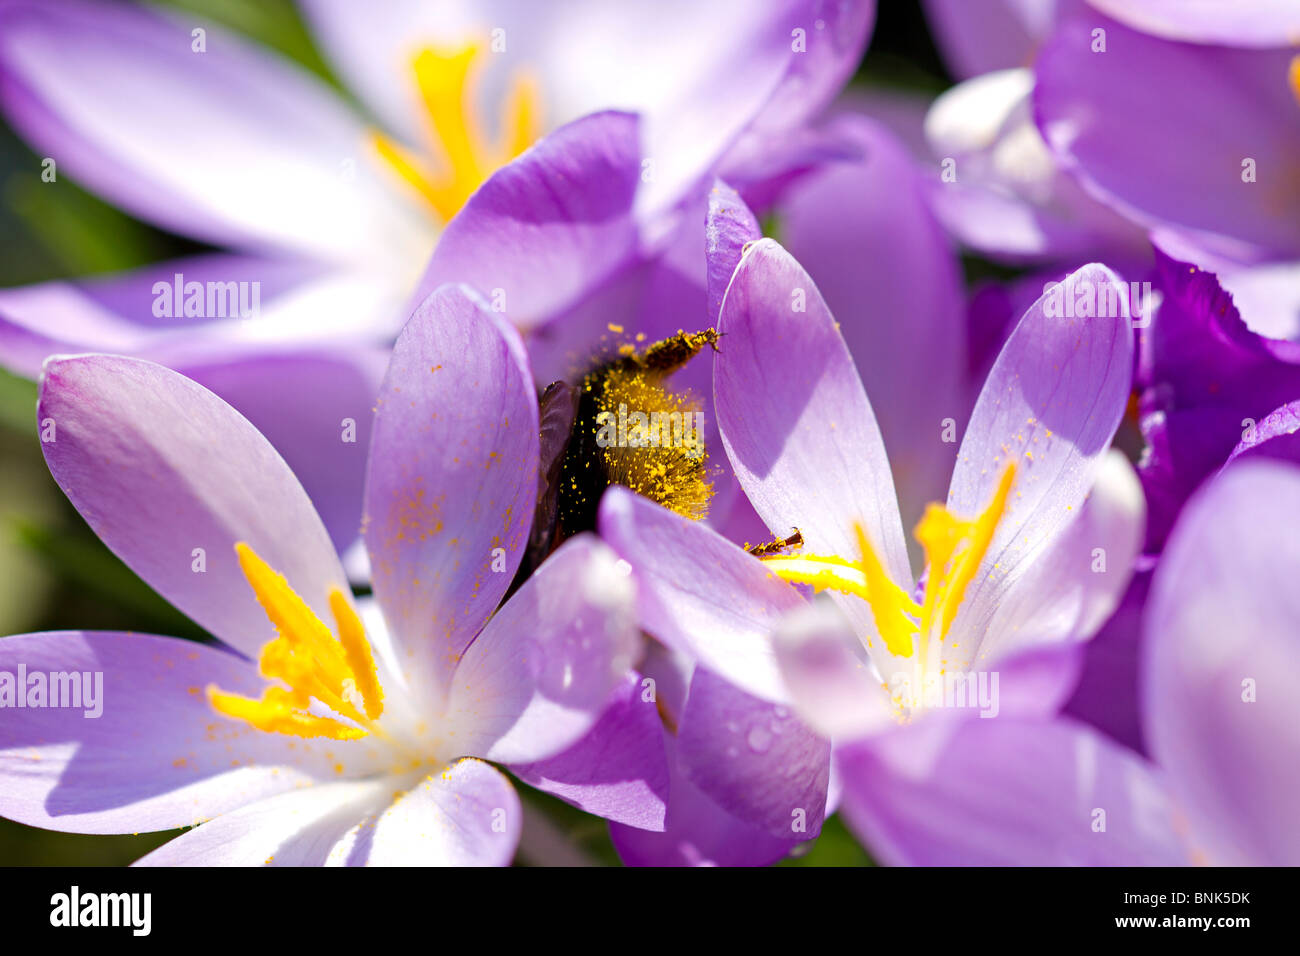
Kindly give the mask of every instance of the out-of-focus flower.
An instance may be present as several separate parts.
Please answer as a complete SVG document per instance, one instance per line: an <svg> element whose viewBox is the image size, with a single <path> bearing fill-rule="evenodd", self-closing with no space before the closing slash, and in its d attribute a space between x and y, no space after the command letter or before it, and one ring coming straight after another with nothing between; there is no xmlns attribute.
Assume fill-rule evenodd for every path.
<svg viewBox="0 0 1300 956"><path fill-rule="evenodd" d="M995 71L1024 67L1032 63L1038 49L1059 18L1087 9L1085 0L924 0L925 12L940 51L951 73L961 81Z"/></svg>
<svg viewBox="0 0 1300 956"><path fill-rule="evenodd" d="M1300 832L1293 805L1300 757L1300 718L1291 689L1300 677L1296 644L1300 611L1294 580L1300 569L1300 468L1275 462L1243 462L1230 467L1197 495L1184 511L1156 572L1144 625L1141 711L1153 761L1145 761L1082 724L1064 718L979 721L909 728L874 750L841 755L846 811L858 832L886 862L898 864L1296 865L1300 858Z"/></svg>
<svg viewBox="0 0 1300 956"><path fill-rule="evenodd" d="M1091 194L1159 236L1169 233L1208 252L1246 263L1300 259L1300 198L1292 187L1300 170L1300 68L1295 66L1297 50L1279 31L1275 48L1247 49L1177 42L1141 33L1098 14L1064 20L1041 51L1035 65L1034 110L1043 137L1059 159ZM1248 18L1240 10L1231 19Z"/></svg>
<svg viewBox="0 0 1300 956"><path fill-rule="evenodd" d="M258 431L216 396L178 374L143 360L97 355L51 359L43 376L40 409L51 473L104 542L152 586L228 646L125 633L67 632L21 635L0 641L5 672L102 674L98 717L62 707L38 706L0 724L0 812L23 823L77 832L120 833L202 824L147 857L149 863L507 863L520 836L520 808L508 779L483 760L530 766L561 754L592 729L627 682L635 644L630 585L608 549L589 534L569 540L501 605L525 549L537 491L538 413L533 381L517 333L466 290L448 286L424 303L399 337L382 391L368 468L366 538L375 597L358 611L324 527L290 470ZM623 802L610 814L654 827L658 822L624 777ZM554 789L573 783L581 797L584 767L551 765Z"/></svg>
<svg viewBox="0 0 1300 956"><path fill-rule="evenodd" d="M824 11L820 2L792 0L757 11L747 3L657 5L616 11L582 0L543 10L530 3L390 4L381 18L355 4L318 0L305 7L323 47L378 122L368 120L320 80L233 35L177 17L133 7L61 0L37 3L9 0L3 6L4 42L0 47L5 109L17 128L75 178L145 220L206 242L327 266L301 282L321 281L350 298L338 318L323 322L319 309L302 311L276 331L295 341L340 335L392 336L405 316L401 309L441 230L488 176L548 131L589 113L617 107L642 117L640 151L654 165L637 200L646 208L666 208L705 172L744 126L765 110L779 110L792 123L830 97L856 63L874 6L866 2ZM138 325L147 302L121 318ZM48 318L43 327L57 337L62 329ZM796 29L809 35L801 47L791 36Z"/></svg>
<svg viewBox="0 0 1300 956"><path fill-rule="evenodd" d="M924 121L931 158L928 194L935 211L946 228L966 246L994 259L1019 264L1063 264L1071 268L1081 259L1100 256L1124 264L1141 264L1148 254L1145 231L1085 192L1046 146L1033 119L1034 71L1021 67L980 75L953 87L935 100Z"/></svg>

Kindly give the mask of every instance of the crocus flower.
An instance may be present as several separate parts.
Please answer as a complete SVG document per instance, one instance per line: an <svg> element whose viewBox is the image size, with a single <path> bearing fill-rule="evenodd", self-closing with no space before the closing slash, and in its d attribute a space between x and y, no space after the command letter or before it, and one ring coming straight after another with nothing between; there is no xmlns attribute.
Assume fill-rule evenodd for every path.
<svg viewBox="0 0 1300 956"><path fill-rule="evenodd" d="M878 736L926 709L926 683L936 674L1007 663L1005 711L1059 707L1073 671L1074 657L1041 649L1088 638L1116 605L1141 538L1141 501L1128 466L1102 472L1103 455L1123 411L1131 372L1132 335L1123 316L1054 317L1046 296L1028 312L995 365L965 432L947 508L932 507L922 524L922 539L932 559L923 597L915 594L888 462L871 409L831 315L807 274L773 240L760 240L745 252L721 306L724 347L715 360L715 397L728 454L748 496L775 534L800 530L803 551L757 559L714 533L616 488L602 504L601 534L635 569L641 627L695 663L687 710L702 674L708 678L700 709L731 709L725 732L703 740L677 729L678 759L693 785L738 819L763 822L773 836L801 813L821 817L830 782L829 741ZM1091 265L1072 276L1072 288L1123 295L1109 270ZM843 593L840 609L809 603L789 581ZM779 713L792 721L778 730L771 719Z"/></svg>
<svg viewBox="0 0 1300 956"><path fill-rule="evenodd" d="M1240 462L1209 483L1186 507L1156 570L1144 626L1141 712L1153 759L1147 762L1092 729L1067 718L970 721L948 728L917 726L895 736L893 748L842 755L846 811L858 832L884 861L901 864L1296 865L1300 860L1300 831L1293 808L1300 754L1300 716L1294 695L1300 615L1294 582L1300 570L1300 468L1277 462Z"/></svg>
<svg viewBox="0 0 1300 956"><path fill-rule="evenodd" d="M905 506L918 513L926 492L947 468L953 452L908 427L908 419L963 417L968 406L961 366L961 309L954 254L932 220L905 152L886 129L860 115L841 115L824 124L825 131L853 149L806 170L776 193L774 208L784 235L805 255L843 311L843 332L876 388L895 395L888 439L912 491ZM612 824L611 830L624 861L630 864L761 864L777 859L820 832L821 817L835 802L824 795L797 797L804 814L791 817L793 803L777 804L777 810L728 797L716 783L697 787L688 768L711 763L717 740L732 740L735 726L762 726L755 739L772 731L790 742L757 755L745 780L785 777L788 748L804 748L824 763L828 749L789 709L727 686L687 655L672 654L673 666L645 667L644 673L657 681L672 783L664 833ZM745 245L761 237L756 218L735 190L718 181L708 196L704 250L708 293L707 322L716 321L723 295ZM764 540L768 535L724 467L709 524L734 541ZM924 346L943 379L930 388L903 373L910 356ZM874 301L884 310L910 308L914 321L902 324L878 323L865 304ZM695 374L692 385L707 389L708 381ZM650 646L649 661L663 660ZM927 290L918 300L914 290L919 284ZM665 671L680 672L666 681Z"/></svg>
<svg viewBox="0 0 1300 956"><path fill-rule="evenodd" d="M799 265L773 243L753 246L732 281L720 324L737 343L716 361L716 391L724 441L745 491L773 531L798 527L805 542L801 554L771 559L766 566L793 580L853 595L843 602L881 675L912 672L914 696L931 670L960 669L1048 639L1085 638L1113 606L1135 551L1133 513L1122 509L1098 522L1075 522L1123 411L1130 374L1132 339L1126 316L1104 306L1073 317L1054 313L1050 292L1027 312L995 363L973 411L957 454L946 506L930 507L916 530L928 560L922 598L916 598L888 462L869 403L825 308ZM1123 303L1123 290L1105 267L1089 266L1072 274L1062 287ZM1116 564L1105 574L1092 574L1084 557L1100 546ZM943 422L916 423L942 441ZM792 308L801 290L808 299L806 315ZM801 355L797 368L784 367L787 355Z"/></svg>
<svg viewBox="0 0 1300 956"><path fill-rule="evenodd" d="M0 639L3 671L103 672L102 717L87 720L81 710L33 709L0 724L0 813L29 825L92 833L136 832L201 824L147 857L145 863L414 863L503 864L510 860L520 833L519 802L506 776L485 761L529 766L562 753L589 732L627 677L635 640L628 583L609 551L590 535L570 539L501 605L525 547L537 492L538 413L533 381L517 334L468 290L452 286L435 293L415 314L397 342L381 396L368 466L366 539L373 573L374 603L356 606L326 532L292 473L259 432L216 396L176 373L143 360L96 355L53 359L45 366L39 412L48 425L44 447L53 476L105 543L160 593L224 643L209 646L148 635L67 631ZM565 767L552 767L550 778L563 784Z"/></svg>
<svg viewBox="0 0 1300 956"><path fill-rule="evenodd" d="M380 19L355 4L317 0L304 7L323 49L378 122L359 114L321 80L217 28L140 8L69 0L36 3L11 0L3 5L0 56L4 108L17 129L66 172L142 219L202 241L282 259L324 266L301 278L302 294L347 295L346 320L322 322L318 310L294 310L273 333L297 341L347 335L384 339L396 332L413 284L443 228L485 178L544 134L589 113L617 107L642 117L642 153L654 161L638 200L644 210L671 208L753 118L772 114L791 124L829 98L855 67L875 6L861 1L841 7L801 0L757 8L737 0L703 6L685 1L617 12L580 0L543 11L530 3L391 4ZM64 294L65 320L36 326L28 312L0 301L8 323L59 337L107 335L118 324L142 337L146 302L106 316ZM239 323L220 323L209 333L239 335ZM154 270L161 278L182 270L167 264Z"/></svg>
<svg viewBox="0 0 1300 956"><path fill-rule="evenodd" d="M387 348L403 317L445 279L413 287L446 226L485 179L536 140L590 113L616 108L625 114L620 129L635 129L625 177L597 165L591 200L570 199L572 210L611 212L601 197L618 196L620 221L602 233L603 248L626 256L635 245L640 273L655 275L645 308L654 314L686 314L694 287L677 279L682 253L670 261L663 247L684 196L699 187L742 129L752 123L776 136L825 104L856 66L874 17L873 1L792 0L759 8L734 0L703 6L686 1L611 14L599 4L577 0L544 12L525 2L387 5L381 20L355 4L320 0L305 4L307 19L326 54L371 115L362 115L320 79L218 28L136 6L68 0L0 4L0 106L58 176L70 176L136 216L174 232L232 251L147 266L127 274L0 291L0 365L33 378L48 354L87 351L134 355L163 363L209 385L266 432L303 480L339 548L355 540L366 428L383 363L357 342ZM450 249L449 281L475 283L502 313L527 331L534 276L562 295L568 280L599 288L609 278L599 257L554 261L567 247L537 229L525 229L471 250L470 261L509 262L514 253L550 271L510 273L487 284ZM570 131L504 188L537 178L536 168L572 171L592 152ZM230 284L261 290L255 316L190 303ZM592 354L609 318L592 328L573 320L583 358ZM267 393L278 392L284 427L259 414ZM514 196L506 207L528 226L532 203ZM314 401L322 388L332 394L329 417ZM607 123L590 124L600 152ZM555 181L538 179L544 201L551 199ZM294 387L307 378L320 378L322 387Z"/></svg>

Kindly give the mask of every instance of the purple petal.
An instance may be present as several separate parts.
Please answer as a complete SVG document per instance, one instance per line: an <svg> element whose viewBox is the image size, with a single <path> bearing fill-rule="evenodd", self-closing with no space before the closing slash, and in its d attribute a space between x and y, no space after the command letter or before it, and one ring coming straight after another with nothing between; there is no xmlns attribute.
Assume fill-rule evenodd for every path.
<svg viewBox="0 0 1300 956"><path fill-rule="evenodd" d="M664 750L662 725L653 695L646 699L647 689L638 673L630 673L612 693L597 723L582 739L557 756L537 763L512 765L509 770L522 781L596 815L630 827L654 831L663 831L668 793L668 769Z"/></svg>
<svg viewBox="0 0 1300 956"><path fill-rule="evenodd" d="M1225 467L1241 459L1267 458L1300 464L1300 400L1280 407L1261 420L1243 439L1229 456Z"/></svg>
<svg viewBox="0 0 1300 956"><path fill-rule="evenodd" d="M340 554L360 536L364 481L373 405L379 392L387 353L379 349L354 346L348 349L283 352L176 362L176 369L228 402L270 441L302 483Z"/></svg>
<svg viewBox="0 0 1300 956"><path fill-rule="evenodd" d="M1058 642L1083 641L1092 637L1111 615L1124 595L1143 541L1145 505L1139 480L1127 459L1116 449L1105 454L1096 480L1074 519L1035 557L1018 582L1004 593L987 624L987 635L980 645L979 658L989 660L1025 647Z"/></svg>
<svg viewBox="0 0 1300 956"><path fill-rule="evenodd" d="M706 253L708 296L708 321L716 322L728 284L741 258L745 245L762 237L761 229L753 213L736 192L729 186L717 179L709 195L705 232L707 238Z"/></svg>
<svg viewBox="0 0 1300 956"><path fill-rule="evenodd" d="M0 290L0 364L19 375L36 378L45 359L54 353L105 352L150 357L149 350L199 339L235 340L242 324L238 310L246 304L251 308L253 283L257 289L258 320L273 318L282 303L321 277L322 266L307 262L221 254L209 254L159 263L108 276L93 276L77 282L60 280ZM184 292L179 303L174 295L176 275L185 283L233 283L246 290L246 302L233 299L214 300L214 315L184 316ZM167 289L154 291L159 282Z"/></svg>
<svg viewBox="0 0 1300 956"><path fill-rule="evenodd" d="M268 248L287 247L333 259L357 259L381 268L404 252L408 260L426 250L433 233L391 185L372 173L366 125L318 79L207 24L204 51L194 52L190 23L131 6L44 0L4 4L0 49L0 100L15 127L75 178L133 214L172 231L214 243Z"/></svg>
<svg viewBox="0 0 1300 956"><path fill-rule="evenodd" d="M750 825L729 814L693 785L684 773L677 759L675 737L664 736L671 774L670 787L671 797L663 832L654 832L612 823L609 831L623 863L632 866L762 866L783 858L796 845L795 841L773 837L764 830Z"/></svg>
<svg viewBox="0 0 1300 956"><path fill-rule="evenodd" d="M469 290L453 286L439 289L418 308L396 343L377 409L367 478L365 534L375 593L413 683L425 693L439 693L464 650L502 599L526 548L538 487L539 412L533 382L517 333Z"/></svg>
<svg viewBox="0 0 1300 956"><path fill-rule="evenodd" d="M1237 446L1260 432L1261 424L1272 412L1300 396L1300 345L1256 335L1248 326L1214 274L1156 251L1156 281L1163 298L1151 329L1145 333L1144 361L1151 386L1142 394L1142 429L1150 448L1142 460L1140 472L1151 508L1148 547L1156 551L1165 539L1181 505L1200 482L1221 467Z"/></svg>
<svg viewBox="0 0 1300 956"><path fill-rule="evenodd" d="M857 555L859 546L853 528L860 522L891 578L904 590L911 590L912 576L889 462L873 411L833 316L806 271L774 241L765 238L751 247L737 269L723 305L718 329L726 336L715 359L715 402L724 444L739 481L753 505L773 533L786 535L795 527L802 533L806 553L818 555ZM862 600L833 596L881 660L890 655L883 642L869 640L877 633L874 618Z"/></svg>
<svg viewBox="0 0 1300 956"><path fill-rule="evenodd" d="M876 0L851 0L845 3L807 3L791 23L803 29L807 50L789 59L787 73L759 114L748 126L746 134L789 133L820 114L841 91L859 66L873 29L876 16ZM809 30L809 15L814 17Z"/></svg>
<svg viewBox="0 0 1300 956"><path fill-rule="evenodd" d="M1034 75L1026 66L980 75L951 88L936 99L925 120L930 171L926 183L933 208L946 229L966 245L990 257L1014 264L1033 262L1072 262L1105 256L1111 262L1118 253L1128 258L1150 257L1145 232L1091 196L1063 170L1040 135L1034 120L1032 98Z"/></svg>
<svg viewBox="0 0 1300 956"><path fill-rule="evenodd" d="M520 838L522 814L518 796L506 775L485 762L468 757L430 775L405 792L371 822L364 823L347 855L349 865L386 866L507 866L511 861Z"/></svg>
<svg viewBox="0 0 1300 956"><path fill-rule="evenodd" d="M501 309L519 329L528 329L571 307L633 260L639 231L630 215L642 169L637 117L612 111L586 117L556 131L512 163L499 170L482 185L444 232L415 294L418 302L446 282L464 282L503 303Z"/></svg>
<svg viewBox="0 0 1300 956"><path fill-rule="evenodd" d="M764 568L762 563L708 528L674 513L616 486L606 493L601 504L599 523L601 536L632 566L638 592L638 624L673 649L687 655L756 697L779 702L785 698L769 635L784 613L804 603L797 590Z"/></svg>
<svg viewBox="0 0 1300 956"><path fill-rule="evenodd" d="M1224 864L1295 865L1300 861L1300 831L1295 818L1295 791L1300 782L1300 714L1293 691L1300 676L1297 642L1300 600L1295 578L1300 567L1300 469L1273 461L1235 463L1189 503L1165 550L1153 584L1144 627L1144 713L1152 753L1206 831L1211 861Z"/></svg>
<svg viewBox="0 0 1300 956"><path fill-rule="evenodd" d="M786 534L795 526L801 531L809 554L856 555L853 523L860 520L895 582L910 588L911 576L889 465L873 412L835 321L808 274L775 241L764 239L753 245L738 266L722 308L719 330L726 336L715 359L715 403L726 450L741 483L754 506L775 533Z"/></svg>
<svg viewBox="0 0 1300 956"><path fill-rule="evenodd" d="M1234 4L1227 4L1214 0L1090 0L1093 6L1137 30L1174 40L1230 46L1257 47L1275 47L1294 46L1300 37L1300 8L1288 0L1247 0Z"/></svg>
<svg viewBox="0 0 1300 956"><path fill-rule="evenodd" d="M788 251L811 275L834 317L873 404L901 502L904 524L909 527L918 519L926 503L942 497L955 450L940 439L946 418L961 423L969 409L963 369L965 350L964 304L957 256L930 213L912 157L885 127L862 116L846 115L833 125L839 134L860 147L861 159L829 163L791 188L781 204L782 229Z"/></svg>
<svg viewBox="0 0 1300 956"><path fill-rule="evenodd" d="M53 477L101 539L146 582L196 622L233 647L253 657L275 632L240 568L233 545L243 540L282 575L323 621L329 621L328 597L334 587L350 593L337 554L303 487L273 447L251 424L215 395L180 374L145 361L108 356L53 358L45 366L38 409L45 458Z"/></svg>
<svg viewBox="0 0 1300 956"><path fill-rule="evenodd" d="M251 803L187 831L136 862L141 867L203 866L312 866L337 865L347 860L350 841L361 823L393 800L393 782L382 778L376 781L332 782L287 792Z"/></svg>
<svg viewBox="0 0 1300 956"><path fill-rule="evenodd" d="M1145 756L1149 753L1144 740L1139 696L1139 661L1141 642L1141 620L1151 580L1150 569L1134 575L1119 607L1098 633L1085 647L1082 671L1072 697L1063 709L1065 713L1102 731L1118 742Z"/></svg>
<svg viewBox="0 0 1300 956"><path fill-rule="evenodd" d="M1017 0L924 0L926 16L947 66L960 79L1001 69L1024 66L1032 62L1036 49L1057 19L1068 13L1085 7L1083 0L1050 0L1028 3Z"/></svg>
<svg viewBox="0 0 1300 956"><path fill-rule="evenodd" d="M637 646L632 585L611 551L594 536L585 534L569 539L525 582L471 644L452 675L448 711L458 751L505 763L527 763L554 757L572 746L593 728L603 712L611 692L626 679Z"/></svg>
<svg viewBox="0 0 1300 956"><path fill-rule="evenodd" d="M251 726L221 717L210 707L205 690L210 683L228 691L257 698L264 684L253 664L223 649L170 638L126 633L65 631L0 638L0 671L16 683L22 666L30 684L36 674L59 673L84 676L78 691L96 689L94 706L46 707L9 712L0 723L0 814L28 825L80 833L117 833L162 830L194 824L252 802L296 787L373 773L384 761L364 742L331 742L329 749L309 746L291 736L255 731Z"/></svg>
<svg viewBox="0 0 1300 956"><path fill-rule="evenodd" d="M1102 17L1090 16L1064 22L1044 47L1036 63L1035 109L1045 140L1092 193L1126 215L1148 226L1170 226L1195 234L1204 246L1241 257L1276 254L1300 258L1300 200L1283 186L1300 150L1300 116L1286 77L1292 50L1253 51L1175 43L1140 33ZM1105 53L1092 52L1095 29L1105 30ZM1252 159L1258 182L1246 178L1243 163ZM1152 157L1148 162L1132 162L1135 155Z"/></svg>
<svg viewBox="0 0 1300 956"><path fill-rule="evenodd" d="M752 697L702 667L696 667L677 737L677 753L684 772L695 786L736 818L762 829L775 838L804 839L819 835L826 808L831 742L808 728L785 707Z"/></svg>
<svg viewBox="0 0 1300 956"><path fill-rule="evenodd" d="M892 726L893 715L888 699L855 630L845 616L828 600L818 600L787 615L778 625L773 638L782 678L789 691L793 706L810 727L829 739L856 739Z"/></svg>
<svg viewBox="0 0 1300 956"><path fill-rule="evenodd" d="M1177 834L1173 807L1152 767L1089 729L1066 720L970 719L925 722L837 753L845 788L843 813L875 858L892 865L983 866L1173 865L1191 862Z"/></svg>
<svg viewBox="0 0 1300 956"><path fill-rule="evenodd" d="M519 841L522 815L518 797L508 779L492 766L474 759L463 759L411 785L391 776L347 784L327 784L259 801L181 835L137 863L146 866L508 866Z"/></svg>
<svg viewBox="0 0 1300 956"><path fill-rule="evenodd" d="M1073 272L1058 289L1047 292L1026 312L996 361L981 392L962 441L948 496L948 508L960 516L974 516L987 508L1006 469L1013 464L1016 470L1007 510L970 585L950 636L974 659L989 621L1035 568L1041 551L1073 522L1100 469L1103 456L1120 421L1130 390L1133 348L1126 290L1110 270L1094 264ZM1065 303L1077 303L1088 294L1096 298L1095 317L1061 314Z"/></svg>

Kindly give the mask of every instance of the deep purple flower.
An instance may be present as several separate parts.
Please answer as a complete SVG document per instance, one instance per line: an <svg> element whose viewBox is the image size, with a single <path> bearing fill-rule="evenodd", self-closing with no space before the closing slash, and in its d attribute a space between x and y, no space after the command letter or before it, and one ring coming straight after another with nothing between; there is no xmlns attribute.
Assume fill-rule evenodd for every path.
<svg viewBox="0 0 1300 956"><path fill-rule="evenodd" d="M1156 250L1156 284L1162 299L1151 328L1143 331L1139 412L1148 447L1139 468L1151 510L1147 550L1158 552L1183 503L1201 482L1222 467L1239 444L1255 445L1295 429L1273 415L1285 406L1300 399L1300 344L1255 333L1215 274ZM1270 447L1277 454L1281 444Z"/></svg>
<svg viewBox="0 0 1300 956"><path fill-rule="evenodd" d="M0 724L0 811L22 823L77 832L132 832L201 824L146 858L151 863L507 863L520 836L520 808L508 779L483 760L520 766L581 806L604 777L560 758L594 728L617 733L635 645L630 586L609 550L590 534L571 538L498 609L523 555L537 494L538 412L533 380L517 333L469 291L447 286L421 306L398 340L380 400L368 468L365 535L373 574L374 599L355 606L335 551L299 483L263 436L219 398L176 373L142 360L95 355L52 359L45 368L39 409L51 473L104 542L153 587L226 645L203 645L147 635L76 631L14 636L0 641L4 671L103 671L103 716L87 720L80 710L36 708ZM647 805L660 799L627 776L601 808L636 825L663 826Z"/></svg>

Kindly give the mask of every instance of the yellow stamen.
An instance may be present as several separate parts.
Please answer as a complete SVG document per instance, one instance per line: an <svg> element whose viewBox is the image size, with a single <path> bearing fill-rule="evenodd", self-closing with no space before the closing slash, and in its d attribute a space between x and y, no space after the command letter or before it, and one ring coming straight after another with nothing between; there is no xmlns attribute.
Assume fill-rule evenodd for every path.
<svg viewBox="0 0 1300 956"><path fill-rule="evenodd" d="M927 582L921 625L923 632L929 633L936 613L941 613L940 637L946 636L967 589L985 555L1004 512L1015 473L1014 463L1009 463L1001 478L990 505L973 520L965 521L956 518L942 506L930 505L914 533L925 551L930 572Z"/></svg>
<svg viewBox="0 0 1300 956"><path fill-rule="evenodd" d="M363 700L367 716L371 719L377 719L383 712L383 692L377 677L377 669L373 659L370 646L365 637L363 625L351 604L338 589L334 589L330 596L331 610L351 669L356 678L356 687Z"/></svg>
<svg viewBox="0 0 1300 956"><path fill-rule="evenodd" d="M421 104L427 114L434 151L440 154L440 169L435 173L425 161L380 132L372 132L372 141L380 155L404 181L416 190L443 222L449 221L490 174L529 147L538 137L541 127L540 93L536 79L524 74L514 76L500 118L500 143L487 142L475 118L473 73L480 60L478 47L470 45L456 51L422 50L414 59L412 67Z"/></svg>
<svg viewBox="0 0 1300 956"><path fill-rule="evenodd" d="M1300 103L1300 55L1297 55L1290 61L1288 75L1289 85L1299 105Z"/></svg>
<svg viewBox="0 0 1300 956"><path fill-rule="evenodd" d="M275 571L243 541L235 545L241 569L279 635L264 646L260 659L260 671L266 678L282 680L288 687L269 686L259 701L224 692L212 685L207 688L209 702L221 714L245 721L260 730L302 736L349 740L366 736L368 731L381 733L373 722L383 713L383 695L373 657L361 623L347 598L336 588L328 596L341 639L336 641L327 627L280 574ZM307 710L312 698L361 726L354 727L333 718L314 715Z"/></svg>
<svg viewBox="0 0 1300 956"><path fill-rule="evenodd" d="M1014 464L1008 464L990 504L972 520L959 519L941 505L931 504L914 532L925 552L929 571L923 603L919 605L890 578L860 523L854 526L860 557L855 562L840 557L809 555L764 557L759 559L785 580L857 596L868 603L882 640L892 654L905 658L914 655L914 637L921 638L923 668L925 642L937 629L940 640L946 638L968 588L989 548L998 525L1004 515L1015 473Z"/></svg>

